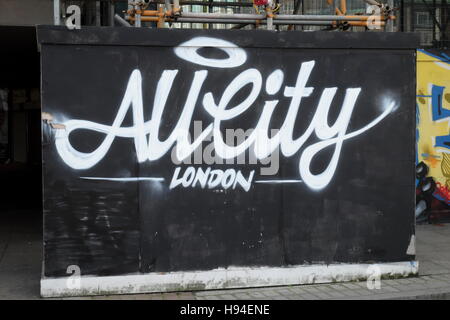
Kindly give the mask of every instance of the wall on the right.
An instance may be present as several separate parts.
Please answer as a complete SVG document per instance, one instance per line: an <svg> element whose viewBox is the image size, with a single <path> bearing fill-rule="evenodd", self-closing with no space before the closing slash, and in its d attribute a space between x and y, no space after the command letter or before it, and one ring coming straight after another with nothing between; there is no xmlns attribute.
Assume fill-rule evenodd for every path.
<svg viewBox="0 0 450 320"><path fill-rule="evenodd" d="M437 222L450 221L450 51L433 51L417 50L417 100L416 119L417 125L416 138L417 142L416 161L416 216L417 222Z"/></svg>

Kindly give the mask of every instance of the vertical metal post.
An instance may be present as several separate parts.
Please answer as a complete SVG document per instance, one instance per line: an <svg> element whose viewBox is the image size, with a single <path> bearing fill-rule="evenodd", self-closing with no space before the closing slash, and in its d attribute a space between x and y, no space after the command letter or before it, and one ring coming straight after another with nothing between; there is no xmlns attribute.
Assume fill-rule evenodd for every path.
<svg viewBox="0 0 450 320"><path fill-rule="evenodd" d="M128 6L127 11L129 12L133 10L134 9L133 0L128 0Z"/></svg>
<svg viewBox="0 0 450 320"><path fill-rule="evenodd" d="M267 20L267 30L273 30L273 18L268 17Z"/></svg>
<svg viewBox="0 0 450 320"><path fill-rule="evenodd" d="M165 10L164 9L165 5L161 4L160 4L158 8L158 15L159 19L157 23L157 28L164 28L165 24L164 18L164 14Z"/></svg>
<svg viewBox="0 0 450 320"><path fill-rule="evenodd" d="M303 0L302 0L301 5L301 14L304 15L305 13L305 5ZM300 30L304 31L305 30L305 26L303 25L301 25L300 28L296 28L296 30Z"/></svg>
<svg viewBox="0 0 450 320"><path fill-rule="evenodd" d="M114 26L115 24L114 20L115 12L115 6L114 1L110 1L109 4L109 24L110 26Z"/></svg>
<svg viewBox="0 0 450 320"><path fill-rule="evenodd" d="M207 7L207 11L208 13L212 13L213 12L213 8L212 4L213 0L209 0L209 6ZM214 24L210 23L208 25L207 23L208 29L213 29L213 25ZM235 9L233 7L233 13ZM179 0L175 0L177 1Z"/></svg>
<svg viewBox="0 0 450 320"><path fill-rule="evenodd" d="M135 16L135 27L141 27L141 14L136 13ZM135 10L140 10L140 6L136 5L134 6Z"/></svg>
<svg viewBox="0 0 450 320"><path fill-rule="evenodd" d="M298 15L301 7L302 12L301 14L303 14L303 0L294 0L294 7L292 13L294 15ZM297 30L299 29L298 26L294 25L289 25L288 30Z"/></svg>
<svg viewBox="0 0 450 320"><path fill-rule="evenodd" d="M342 13L345 15L347 12L347 4L346 0L341 0L340 2L341 8L340 8Z"/></svg>
<svg viewBox="0 0 450 320"><path fill-rule="evenodd" d="M394 30L394 21L395 20L389 19L386 21L386 25L385 30L388 32L393 32ZM387 3L391 11L394 7L394 0L388 0Z"/></svg>
<svg viewBox="0 0 450 320"><path fill-rule="evenodd" d="M443 46L447 44L448 34L447 35L449 16L450 12L449 9L450 9L448 5L446 0L441 0L440 11L440 20L442 27L440 30L440 37L439 35L440 42L439 46Z"/></svg>
<svg viewBox="0 0 450 320"><path fill-rule="evenodd" d="M399 31L404 32L405 30L405 21L404 17L406 13L406 10L404 4L404 0L401 0L400 3L400 26Z"/></svg>
<svg viewBox="0 0 450 320"><path fill-rule="evenodd" d="M172 8L171 1L169 0L165 0L165 9L166 11L170 11L172 10L171 6Z"/></svg>
<svg viewBox="0 0 450 320"><path fill-rule="evenodd" d="M96 26L101 26L101 14L100 5L100 1L97 0L95 3L95 16Z"/></svg>
<svg viewBox="0 0 450 320"><path fill-rule="evenodd" d="M179 0L175 0L173 1L174 5L174 8L176 12L179 12L180 8L180 2Z"/></svg>
<svg viewBox="0 0 450 320"><path fill-rule="evenodd" d="M273 13L271 8L269 7L271 6L267 6L266 9L266 14L267 26L267 30L273 30Z"/></svg>
<svg viewBox="0 0 450 320"><path fill-rule="evenodd" d="M433 0L432 4L432 8L434 16L436 17L433 21L433 26L432 35L433 43L435 43L437 39L436 38L436 29L438 28L436 24L437 18L438 20L437 11L436 4L436 0Z"/></svg>
<svg viewBox="0 0 450 320"><path fill-rule="evenodd" d="M54 25L60 25L61 20L60 17L60 0L53 0L54 14Z"/></svg>

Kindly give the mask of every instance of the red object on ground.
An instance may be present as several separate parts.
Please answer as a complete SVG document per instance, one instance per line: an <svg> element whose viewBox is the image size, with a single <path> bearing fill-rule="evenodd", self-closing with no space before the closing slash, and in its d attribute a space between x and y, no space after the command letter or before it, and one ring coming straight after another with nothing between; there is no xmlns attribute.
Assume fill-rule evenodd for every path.
<svg viewBox="0 0 450 320"><path fill-rule="evenodd" d="M448 202L450 202L450 191L447 187L442 185L441 183L437 182L436 184L437 190L434 192L437 192L442 198Z"/></svg>
<svg viewBox="0 0 450 320"><path fill-rule="evenodd" d="M267 0L253 0L254 4L258 6L260 6L267 5L269 1Z"/></svg>

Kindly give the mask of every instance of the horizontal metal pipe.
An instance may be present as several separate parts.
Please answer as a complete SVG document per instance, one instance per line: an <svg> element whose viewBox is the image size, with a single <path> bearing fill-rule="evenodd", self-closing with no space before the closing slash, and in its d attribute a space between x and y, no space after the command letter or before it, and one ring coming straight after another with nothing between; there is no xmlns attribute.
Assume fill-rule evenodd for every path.
<svg viewBox="0 0 450 320"><path fill-rule="evenodd" d="M181 17L181 18L170 20L170 22L176 22L207 23L220 23L243 24L253 24L257 23L262 24L266 24L268 20L264 19L259 20L255 19L221 19L199 18L185 18ZM331 25L336 24L336 21L312 21L290 20L274 20L273 23L279 25L293 24L302 25ZM364 21L349 21L348 24L354 26L366 26L368 22ZM382 21L378 22L372 23L382 25L385 23Z"/></svg>
<svg viewBox="0 0 450 320"><path fill-rule="evenodd" d="M369 25L381 26L385 26L386 22L382 21L369 23L367 22L363 22L351 21L347 23L351 26L363 26L365 27Z"/></svg>
<svg viewBox="0 0 450 320"><path fill-rule="evenodd" d="M268 24L266 19L259 20L253 19L219 19L191 18L183 18L173 19L166 17L163 21L174 23L212 23L235 24ZM337 21L311 21L289 20L274 20L273 23L275 25L301 25L324 26L335 25ZM347 25L354 26L367 26L367 22L361 21L349 21ZM158 17L141 17L141 21L146 22L158 22L160 21ZM374 22L373 25L385 26L384 20L379 22ZM137 20L133 17L126 17L130 20L133 21Z"/></svg>
<svg viewBox="0 0 450 320"><path fill-rule="evenodd" d="M159 11L157 10L136 10L135 13L140 14L144 16L153 16L158 15ZM130 14L134 11L130 10L127 12Z"/></svg>
<svg viewBox="0 0 450 320"><path fill-rule="evenodd" d="M267 20L254 20L222 19L211 19L189 18L179 18L176 20L169 20L170 22L177 23L175 22L184 23L213 23L236 24L267 24ZM289 20L274 20L272 24L279 25L303 25L322 26L326 26L333 25L337 22L333 21L311 21ZM349 21L347 25L354 26L367 26L367 22L353 21ZM373 25L377 25L384 26L385 22L380 22L376 23L373 23Z"/></svg>
<svg viewBox="0 0 450 320"><path fill-rule="evenodd" d="M173 3L174 3L174 7L173 10L175 14L179 14L181 10L180 5L180 4L179 0L174 0Z"/></svg>
<svg viewBox="0 0 450 320"><path fill-rule="evenodd" d="M216 1L210 1L212 2L206 1L199 1L197 0L191 1L187 0L189 1L179 1L179 5L198 5L202 6L223 7L230 7L234 6L239 7L253 7L253 3L251 2L236 2ZM157 0L153 2L156 3L160 3L160 4L164 3L164 0Z"/></svg>
<svg viewBox="0 0 450 320"><path fill-rule="evenodd" d="M379 6L380 4L380 3L374 0L364 0L365 2L371 5L375 5Z"/></svg>
<svg viewBox="0 0 450 320"><path fill-rule="evenodd" d="M208 2L210 1L191 0L181 1L183 0L177 2L179 6L184 5L197 5L201 6L224 7L253 7L253 3L251 2L241 2L243 1L236 2L216 1ZM104 2L108 2L112 1L116 3L124 3L129 2L126 0L95 0L97 1ZM159 4L165 4L165 0L155 0L150 3ZM175 2L174 5L176 5Z"/></svg>
<svg viewBox="0 0 450 320"><path fill-rule="evenodd" d="M267 22L266 20L244 19L215 19L193 18L179 18L170 22L175 22L186 23L214 23L235 24L266 24ZM288 20L274 20L272 24L281 25L293 24L300 25L321 25L326 26L334 24L332 21L310 21Z"/></svg>
<svg viewBox="0 0 450 320"><path fill-rule="evenodd" d="M275 19L284 20L299 20L310 21L308 20L315 21L366 21L368 20L370 16L348 16L326 15L293 15L281 14L275 16ZM384 19L384 17L380 16L380 19Z"/></svg>
<svg viewBox="0 0 450 320"><path fill-rule="evenodd" d="M274 20L291 20L314 21L367 21L369 18L369 16L348 16L326 15L289 15L282 14L274 16ZM265 19L267 15L261 14L235 14L213 13L200 13L184 12L179 16L186 18L195 18L218 19L252 19L258 20ZM380 16L380 20L384 20L384 17Z"/></svg>
<svg viewBox="0 0 450 320"><path fill-rule="evenodd" d="M333 21L310 21L290 20L274 20L273 23L277 25L307 25L324 26L328 26L333 24Z"/></svg>
<svg viewBox="0 0 450 320"><path fill-rule="evenodd" d="M212 23L235 24L267 24L267 19L256 20L258 19L223 19L201 18L183 18L173 19L166 17L164 21L175 23ZM272 24L279 25L304 25L325 26L332 25L336 23L336 21L311 21L289 20L274 20ZM146 22L158 22L160 18L156 17L141 17L141 21ZM349 21L348 24L352 26L367 26L367 22L355 21ZM136 21L134 17L129 16L128 19L132 21ZM373 23L383 26L385 22L381 22L377 23Z"/></svg>
<svg viewBox="0 0 450 320"><path fill-rule="evenodd" d="M178 18L178 19L171 21L175 23L177 22L184 23L217 23L236 24L242 23L255 24L257 20L245 19L215 19L195 18ZM262 19L260 22L263 23Z"/></svg>
<svg viewBox="0 0 450 320"><path fill-rule="evenodd" d="M140 21L145 22L157 22L159 21L159 17L154 17L142 16L141 18L140 16ZM132 16L130 16L128 17L126 18L132 21L136 21L136 17Z"/></svg>
<svg viewBox="0 0 450 320"><path fill-rule="evenodd" d="M237 14L215 13L200 13L186 12L182 12L180 17L191 18L202 18L223 19L263 19L267 16L263 14Z"/></svg>

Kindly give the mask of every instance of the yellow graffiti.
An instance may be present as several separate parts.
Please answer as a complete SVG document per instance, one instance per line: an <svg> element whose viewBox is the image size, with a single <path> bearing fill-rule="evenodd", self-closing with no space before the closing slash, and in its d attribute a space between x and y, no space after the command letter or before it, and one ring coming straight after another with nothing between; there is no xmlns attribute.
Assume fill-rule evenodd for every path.
<svg viewBox="0 0 450 320"><path fill-rule="evenodd" d="M432 85L446 87L446 92L450 92L450 64L446 63L439 59L422 51L418 51L417 56L417 104L419 115L419 121L417 126L419 136L417 148L418 156L418 162L424 161L429 167L429 176L433 177L435 181L450 188L450 149L434 148L436 136L450 135L450 118L433 121L432 116L432 104L431 91ZM450 109L450 94L445 94L442 100L443 108Z"/></svg>

